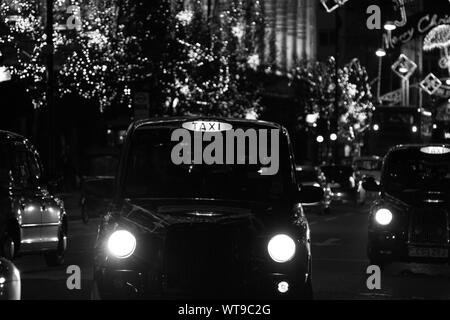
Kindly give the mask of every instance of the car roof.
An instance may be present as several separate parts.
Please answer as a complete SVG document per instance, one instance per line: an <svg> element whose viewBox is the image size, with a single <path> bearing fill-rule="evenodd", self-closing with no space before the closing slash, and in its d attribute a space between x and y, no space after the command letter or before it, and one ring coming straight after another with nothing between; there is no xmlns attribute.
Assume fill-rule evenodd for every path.
<svg viewBox="0 0 450 320"><path fill-rule="evenodd" d="M299 171L313 171L317 170L317 167L312 165L296 165L296 170Z"/></svg>
<svg viewBox="0 0 450 320"><path fill-rule="evenodd" d="M6 141L6 140L14 142L23 142L23 143L27 142L27 139L24 137L16 133L4 130L0 130L0 141Z"/></svg>
<svg viewBox="0 0 450 320"><path fill-rule="evenodd" d="M136 129L143 126L152 125L174 125L189 121L222 121L228 123L237 125L242 124L258 126L262 126L274 129L279 129L283 130L284 128L280 125L276 123L267 121L257 120L253 120L236 118L232 118L212 116L185 116L183 117L152 118L148 119L138 120L132 123L132 128Z"/></svg>
<svg viewBox="0 0 450 320"><path fill-rule="evenodd" d="M356 157L352 160L354 161L358 161L363 160L361 161L368 160L380 160L382 159L378 156L362 156L360 157Z"/></svg>
<svg viewBox="0 0 450 320"><path fill-rule="evenodd" d="M441 147L450 148L450 144L447 144L432 143L428 144L410 144L398 145L391 148L388 152L388 153L402 150L419 150L420 148L427 147Z"/></svg>

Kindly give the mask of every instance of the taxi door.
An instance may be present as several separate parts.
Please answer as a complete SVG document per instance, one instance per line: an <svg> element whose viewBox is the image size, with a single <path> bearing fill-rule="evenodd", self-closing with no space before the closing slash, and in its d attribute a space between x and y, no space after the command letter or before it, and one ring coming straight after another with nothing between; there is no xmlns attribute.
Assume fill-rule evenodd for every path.
<svg viewBox="0 0 450 320"><path fill-rule="evenodd" d="M25 249L28 247L40 242L41 235L40 232L41 221L42 201L42 196L40 191L35 184L31 183L32 181L27 159L28 150L23 142L17 141L12 144L11 160L13 181L12 182L12 192L17 204L17 216L19 224L21 228L21 243Z"/></svg>
<svg viewBox="0 0 450 320"><path fill-rule="evenodd" d="M39 198L40 206L40 240L42 244L41 249L55 249L58 241L58 235L60 224L60 217L61 213L58 205L54 199L47 190L47 186L43 185L41 179L42 175L42 171L38 153L29 145L27 156L28 163L30 174L36 186L37 197Z"/></svg>

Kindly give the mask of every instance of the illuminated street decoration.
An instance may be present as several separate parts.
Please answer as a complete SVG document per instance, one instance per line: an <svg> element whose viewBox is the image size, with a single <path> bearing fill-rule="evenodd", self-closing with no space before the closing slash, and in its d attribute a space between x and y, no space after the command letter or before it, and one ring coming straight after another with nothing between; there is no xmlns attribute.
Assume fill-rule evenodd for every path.
<svg viewBox="0 0 450 320"><path fill-rule="evenodd" d="M414 72L417 68L417 64L406 56L407 55L401 54L398 59L391 67L395 74L397 74L401 79L405 80L409 79Z"/></svg>
<svg viewBox="0 0 450 320"><path fill-rule="evenodd" d="M450 71L450 65L449 60L450 62L449 52L448 48L450 47L450 25L441 25L432 29L427 35L424 40L423 50L430 51L435 49L439 49L443 51L443 56L438 63L441 68L446 68Z"/></svg>
<svg viewBox="0 0 450 320"><path fill-rule="evenodd" d="M439 61L439 66L441 69L445 69L450 68L450 57L443 56Z"/></svg>
<svg viewBox="0 0 450 320"><path fill-rule="evenodd" d="M441 87L442 83L433 73L431 73L427 75L427 76L424 80L420 82L420 87L426 92L430 95L432 95Z"/></svg>
<svg viewBox="0 0 450 320"><path fill-rule="evenodd" d="M401 27L405 26L407 22L407 18L405 4L405 0L393 0L396 4L400 10L401 16L401 20L399 21L394 21L395 26L397 27Z"/></svg>
<svg viewBox="0 0 450 320"><path fill-rule="evenodd" d="M330 13L334 11L341 6L342 6L347 2L350 0L321 0L321 2L324 7L328 13Z"/></svg>
<svg viewBox="0 0 450 320"><path fill-rule="evenodd" d="M433 50L434 49L444 49L449 47L450 45L450 25L439 25L431 30L427 35L424 40L424 50L429 51Z"/></svg>
<svg viewBox="0 0 450 320"><path fill-rule="evenodd" d="M414 16L410 17L406 25L402 27L398 27L396 31L383 33L383 37L384 47L388 50L396 48L401 46L413 40L420 36L425 36L435 27L443 25L450 24L450 16L446 15L442 12L438 12L434 13L428 13L421 16Z"/></svg>
<svg viewBox="0 0 450 320"><path fill-rule="evenodd" d="M417 64L405 55L401 54L395 63L391 67L395 74L397 74L402 80L402 91L401 89L402 97L402 105L409 105L409 79L414 72L417 68Z"/></svg>

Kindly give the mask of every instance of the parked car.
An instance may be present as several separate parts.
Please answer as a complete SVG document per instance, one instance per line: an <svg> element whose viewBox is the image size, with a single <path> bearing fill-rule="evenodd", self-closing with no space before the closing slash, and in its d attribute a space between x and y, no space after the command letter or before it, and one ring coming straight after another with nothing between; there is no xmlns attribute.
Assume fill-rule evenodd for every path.
<svg viewBox="0 0 450 320"><path fill-rule="evenodd" d="M21 136L7 131L0 131L0 245L1 255L10 260L21 254L43 254L48 265L52 266L62 264L67 244L67 219L63 201L52 195L47 188L49 178L44 176L38 152L34 148L28 140Z"/></svg>
<svg viewBox="0 0 450 320"><path fill-rule="evenodd" d="M217 118L173 118L161 120L143 120L134 123L128 130L121 158L113 200L101 223L95 247L94 282L92 297L97 298L154 298L215 298L219 297L240 298L272 297L303 299L312 299L312 283L309 226L300 203L320 201L323 194L322 188L304 186L300 191L295 179L293 150L286 129L276 124L267 122ZM192 145L184 140L197 141L207 132L214 134L217 140L227 139L228 133L235 134L240 130L271 133L272 154L278 158L279 169L271 173L264 155L261 162L239 162L257 155L237 144L236 155L228 149L223 153L216 150L218 158L227 156L227 163L220 161L211 164L199 163L196 157L211 151L209 143L204 149L195 144L195 152L189 152ZM180 143L175 136L181 132L183 138ZM179 155L188 162L177 163ZM197 161L190 161L192 154Z"/></svg>
<svg viewBox="0 0 450 320"><path fill-rule="evenodd" d="M353 163L353 168L355 172L356 183L357 187L357 202L360 204L364 204L367 199L372 200L378 196L378 192L368 192L361 186L365 178L371 177L375 179L379 183L381 175L382 162L382 158L375 156L364 156L354 158Z"/></svg>
<svg viewBox="0 0 450 320"><path fill-rule="evenodd" d="M324 173L326 180L327 187L331 189L331 203L355 203L356 199L356 184L355 175L352 166L336 165L325 165L320 167L321 171Z"/></svg>
<svg viewBox="0 0 450 320"><path fill-rule="evenodd" d="M395 261L431 263L449 263L449 245L450 241L449 222L450 187L450 145L406 145L392 148L386 155L379 185L373 178L368 178L363 185L366 190L370 191L381 192L380 200L375 201L370 210L368 233L368 255L371 264L382 266Z"/></svg>
<svg viewBox="0 0 450 320"><path fill-rule="evenodd" d="M21 280L20 273L16 266L11 262L3 258L0 258L0 300L21 300Z"/></svg>
<svg viewBox="0 0 450 320"><path fill-rule="evenodd" d="M98 215L100 213L104 213L108 204L110 203L112 196L112 192L119 160L119 150L116 148L107 148L89 152L86 158L81 182L81 187L80 210L82 219L84 223L88 223L90 217Z"/></svg>
<svg viewBox="0 0 450 320"><path fill-rule="evenodd" d="M324 192L324 196L322 200L316 203L312 203L302 204L304 208L306 213L330 214L331 194L331 190L327 185L325 176L322 171L318 167L309 165L303 165L301 166L296 166L296 177L298 182L300 186L313 186L322 188Z"/></svg>

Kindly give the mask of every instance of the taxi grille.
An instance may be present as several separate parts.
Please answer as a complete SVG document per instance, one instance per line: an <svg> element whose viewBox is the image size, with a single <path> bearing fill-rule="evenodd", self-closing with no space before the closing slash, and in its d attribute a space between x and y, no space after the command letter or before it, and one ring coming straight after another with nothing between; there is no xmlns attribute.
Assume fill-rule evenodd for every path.
<svg viewBox="0 0 450 320"><path fill-rule="evenodd" d="M251 241L248 230L233 227L210 224L200 225L176 225L169 228L166 238L164 260L164 270L167 288L187 292L219 292L229 288L239 286L246 277L250 265L251 249Z"/></svg>
<svg viewBox="0 0 450 320"><path fill-rule="evenodd" d="M411 243L422 244L448 244L448 214L444 209L422 208L413 211L411 215L409 235L409 239Z"/></svg>

